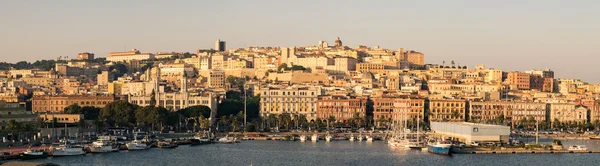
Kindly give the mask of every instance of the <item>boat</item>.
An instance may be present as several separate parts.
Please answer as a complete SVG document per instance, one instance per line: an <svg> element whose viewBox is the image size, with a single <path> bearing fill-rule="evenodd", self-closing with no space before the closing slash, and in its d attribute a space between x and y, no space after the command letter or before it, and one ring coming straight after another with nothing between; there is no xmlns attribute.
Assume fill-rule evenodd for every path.
<svg viewBox="0 0 600 166"><path fill-rule="evenodd" d="M206 131L205 131L201 134L202 133L197 133L194 137L194 139L198 140L201 143L199 144L204 144L211 143L212 141L212 134L210 132Z"/></svg>
<svg viewBox="0 0 600 166"><path fill-rule="evenodd" d="M373 142L373 136L371 135L367 135L366 137L366 141L369 142Z"/></svg>
<svg viewBox="0 0 600 166"><path fill-rule="evenodd" d="M363 141L363 139L364 139L362 135L359 135L357 138L359 142Z"/></svg>
<svg viewBox="0 0 600 166"><path fill-rule="evenodd" d="M581 145L573 145L575 146L571 146L567 149L570 151L586 151L588 150L585 146Z"/></svg>
<svg viewBox="0 0 600 166"><path fill-rule="evenodd" d="M355 139L353 135L352 134L349 138L349 141L353 142L354 140L355 142Z"/></svg>
<svg viewBox="0 0 600 166"><path fill-rule="evenodd" d="M313 134L311 137L311 141L313 142L317 142L318 140L319 139L317 134Z"/></svg>
<svg viewBox="0 0 600 166"><path fill-rule="evenodd" d="M48 157L48 153L42 150L36 150L28 149L28 150L20 154L20 159L24 160L33 159L45 158Z"/></svg>
<svg viewBox="0 0 600 166"><path fill-rule="evenodd" d="M132 141L126 144L127 150L144 150L150 148L150 146L148 146L148 145L144 143L140 140L135 139L135 140Z"/></svg>
<svg viewBox="0 0 600 166"><path fill-rule="evenodd" d="M597 136L590 136L589 139L594 140L600 140L600 135L595 135Z"/></svg>
<svg viewBox="0 0 600 166"><path fill-rule="evenodd" d="M86 153L81 147L74 147L70 145L72 144L66 143L64 144L62 144L57 147L51 147L50 150L50 154L53 156L69 156L82 155Z"/></svg>
<svg viewBox="0 0 600 166"><path fill-rule="evenodd" d="M431 153L445 155L450 155L450 150L452 146L452 144L448 142L444 141L437 141L435 142L429 142L431 143L427 145L427 151Z"/></svg>
<svg viewBox="0 0 600 166"><path fill-rule="evenodd" d="M326 135L325 139L327 143L328 142L331 142L333 137L330 135Z"/></svg>
<svg viewBox="0 0 600 166"><path fill-rule="evenodd" d="M235 139L232 137L230 137L226 135L227 136L218 139L217 142L219 143L223 143L230 144L235 143Z"/></svg>
<svg viewBox="0 0 600 166"><path fill-rule="evenodd" d="M107 139L107 137L98 137L100 138L96 141L94 141L90 147L90 152L95 153L99 153L114 152L119 151L119 148L110 143L110 138Z"/></svg>
<svg viewBox="0 0 600 166"><path fill-rule="evenodd" d="M160 148L174 148L178 147L178 145L168 141L161 141L157 143L157 146Z"/></svg>
<svg viewBox="0 0 600 166"><path fill-rule="evenodd" d="M301 142L305 142L306 140L306 135L301 135L299 139L300 139Z"/></svg>

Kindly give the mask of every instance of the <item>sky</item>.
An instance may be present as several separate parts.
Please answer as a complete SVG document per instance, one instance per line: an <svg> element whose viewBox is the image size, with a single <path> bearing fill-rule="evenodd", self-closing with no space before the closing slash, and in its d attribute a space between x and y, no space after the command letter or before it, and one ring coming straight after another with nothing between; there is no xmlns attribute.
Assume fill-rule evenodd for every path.
<svg viewBox="0 0 600 166"><path fill-rule="evenodd" d="M217 39L227 41L227 48L257 46L299 46L316 45L320 39L332 44L336 37L340 37L344 45L354 48L358 45L377 46L395 50L402 48L424 52L426 63L437 64L454 60L459 65L473 67L478 64L507 71L522 71L534 69L552 69L558 78L578 78L591 83L600 83L600 73L597 66L600 62L600 0L515 0L493 1L469 0L436 1L422 0L357 1L353 0L187 0L51 0L1 0L0 5L0 61L10 62L55 59L59 56L73 58L80 52L92 52L98 57L104 57L110 52L129 50L135 48L145 52L194 52L198 49L212 48Z"/></svg>

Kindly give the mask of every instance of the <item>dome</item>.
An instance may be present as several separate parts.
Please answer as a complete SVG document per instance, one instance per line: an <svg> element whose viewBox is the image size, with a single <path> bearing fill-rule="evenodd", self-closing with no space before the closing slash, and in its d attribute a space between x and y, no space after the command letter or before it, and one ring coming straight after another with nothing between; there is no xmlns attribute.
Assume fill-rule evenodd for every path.
<svg viewBox="0 0 600 166"><path fill-rule="evenodd" d="M334 46L337 47L341 47L342 46L342 42L338 36L334 43Z"/></svg>

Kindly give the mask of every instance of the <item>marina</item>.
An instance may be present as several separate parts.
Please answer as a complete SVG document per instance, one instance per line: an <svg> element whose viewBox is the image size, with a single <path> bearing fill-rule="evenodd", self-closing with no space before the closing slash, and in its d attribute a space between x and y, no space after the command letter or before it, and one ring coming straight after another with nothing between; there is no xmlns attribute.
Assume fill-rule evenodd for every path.
<svg viewBox="0 0 600 166"><path fill-rule="evenodd" d="M489 161L488 165L561 165L570 165L568 160L556 158L556 155L567 155L582 165L600 162L596 155L587 153L557 154L544 153L536 154L527 154L497 153L497 155L477 155L456 153L451 156L440 155L418 150L402 150L391 148L383 141L366 142L334 141L330 142L322 141L317 142L283 141L243 141L238 144L210 144L199 146L183 145L173 149L167 149L153 148L141 151L130 151L122 150L118 152L89 154L79 156L59 157L49 157L42 159L34 159L26 161L52 163L63 165L130 165L134 164L139 165L185 165L191 163L195 163L199 165L252 165L290 165L429 165L445 163L444 165L481 165L476 162L466 162L470 161ZM591 149L600 149L595 140L587 145ZM291 160L289 156L296 156ZM577 142L565 142L569 144Z"/></svg>

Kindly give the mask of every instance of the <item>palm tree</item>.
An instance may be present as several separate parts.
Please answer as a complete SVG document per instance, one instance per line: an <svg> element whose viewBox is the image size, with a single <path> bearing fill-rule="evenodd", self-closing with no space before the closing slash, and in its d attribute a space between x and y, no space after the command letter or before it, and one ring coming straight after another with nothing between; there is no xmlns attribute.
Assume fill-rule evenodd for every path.
<svg viewBox="0 0 600 166"><path fill-rule="evenodd" d="M237 129L238 123L239 123L238 118L232 115L229 116L231 117L229 117L231 121L232 130L234 133Z"/></svg>
<svg viewBox="0 0 600 166"><path fill-rule="evenodd" d="M329 116L327 119L327 126L329 131L329 127L333 122L334 124L336 120L335 116Z"/></svg>
<svg viewBox="0 0 600 166"><path fill-rule="evenodd" d="M226 127L227 124L229 124L229 120L227 116L224 115L220 118L219 123L221 125L223 125L223 127Z"/></svg>
<svg viewBox="0 0 600 166"><path fill-rule="evenodd" d="M14 120L10 120L7 124L7 125L6 129L10 131L12 136L14 137L11 139L15 140L14 135L14 133L20 131L21 125L20 123L13 119Z"/></svg>

